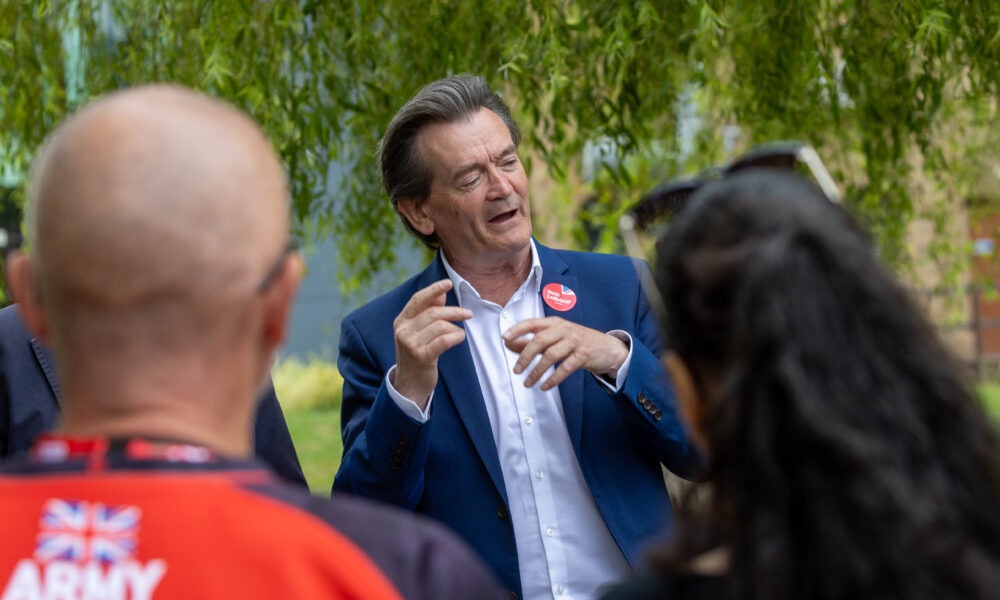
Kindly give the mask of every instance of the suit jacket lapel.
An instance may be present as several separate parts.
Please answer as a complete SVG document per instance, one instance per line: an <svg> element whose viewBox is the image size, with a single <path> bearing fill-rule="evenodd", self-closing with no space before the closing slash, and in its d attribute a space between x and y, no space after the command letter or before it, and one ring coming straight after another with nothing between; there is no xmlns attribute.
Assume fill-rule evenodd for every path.
<svg viewBox="0 0 1000 600"><path fill-rule="evenodd" d="M466 340L460 344L443 353L438 359L439 385L447 389L447 394L435 395L434 402L445 401L451 402L468 433L479 456L489 473L494 484L506 503L508 503L505 486L489 419L468 341ZM435 257L434 261L422 274L420 286L422 288L448 276L439 257ZM453 289L447 295L446 305L458 306L456 294Z"/></svg>
<svg viewBox="0 0 1000 600"><path fill-rule="evenodd" d="M553 284L565 286L576 294L576 304L567 311L556 310L543 300L545 317L555 316L578 324L585 325L586 304L580 290L577 277L571 273L568 266L556 252L535 242L543 272L542 281L542 294L547 285ZM583 387L586 374L583 370L578 370L569 376L559 387L568 432L575 451L580 457L580 444L582 433L583 407Z"/></svg>
<svg viewBox="0 0 1000 600"><path fill-rule="evenodd" d="M50 351L35 338L30 338L29 343L36 358L55 397L57 404L61 406L61 392L56 375L55 365Z"/></svg>

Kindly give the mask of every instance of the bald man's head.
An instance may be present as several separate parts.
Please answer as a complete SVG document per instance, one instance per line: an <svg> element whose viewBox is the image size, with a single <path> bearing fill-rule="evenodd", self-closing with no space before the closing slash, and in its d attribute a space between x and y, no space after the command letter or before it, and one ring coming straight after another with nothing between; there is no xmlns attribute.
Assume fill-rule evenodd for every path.
<svg viewBox="0 0 1000 600"><path fill-rule="evenodd" d="M83 109L55 131L40 153L33 171L29 212L36 292L40 295L54 347L70 354L82 352L114 352L136 356L146 351L169 352L229 343L225 337L241 334L241 311L249 310L261 277L281 254L288 236L285 176L279 162L263 133L248 117L222 103L185 89L167 86L150 86L114 93Z"/></svg>

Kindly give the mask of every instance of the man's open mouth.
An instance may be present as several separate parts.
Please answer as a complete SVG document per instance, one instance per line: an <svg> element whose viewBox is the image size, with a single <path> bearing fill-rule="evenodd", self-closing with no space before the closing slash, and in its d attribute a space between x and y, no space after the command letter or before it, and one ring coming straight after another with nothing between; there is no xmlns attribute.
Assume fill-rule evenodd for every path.
<svg viewBox="0 0 1000 600"><path fill-rule="evenodd" d="M489 222L492 224L500 224L510 220L514 218L518 211L515 209L510 211L502 213L490 219Z"/></svg>

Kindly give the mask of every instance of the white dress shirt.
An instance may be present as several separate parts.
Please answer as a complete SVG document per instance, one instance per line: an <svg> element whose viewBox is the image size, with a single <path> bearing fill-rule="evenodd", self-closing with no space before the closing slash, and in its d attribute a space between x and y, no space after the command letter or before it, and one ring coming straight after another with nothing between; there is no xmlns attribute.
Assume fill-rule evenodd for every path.
<svg viewBox="0 0 1000 600"><path fill-rule="evenodd" d="M519 356L505 347L501 335L519 321L545 317L540 293L542 270L533 240L531 273L504 307L486 300L444 260L445 269L453 282L458 304L474 313L464 324L498 454L509 503L510 514L515 535L523 595L525 599L555 598L559 600L595 598L605 586L624 579L631 571L598 510L582 474L569 437L558 387L542 392L539 384L552 374L553 367L530 389L522 384L535 362L516 376L512 370ZM422 423L429 418L431 401L422 412L416 404L400 395L389 383L389 394L407 415ZM607 389L621 389L631 361L631 338L624 332L609 332L629 343L629 356L619 370L614 387L598 378Z"/></svg>

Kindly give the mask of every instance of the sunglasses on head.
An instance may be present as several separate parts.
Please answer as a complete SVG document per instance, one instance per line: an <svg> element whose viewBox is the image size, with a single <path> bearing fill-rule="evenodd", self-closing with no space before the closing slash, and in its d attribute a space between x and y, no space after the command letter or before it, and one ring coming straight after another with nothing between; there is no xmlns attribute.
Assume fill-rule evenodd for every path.
<svg viewBox="0 0 1000 600"><path fill-rule="evenodd" d="M623 213L619 220L619 228L626 250L630 256L652 263L655 258L657 243L665 232L671 218L686 206L691 196L705 185L749 169L762 168L798 171L810 177L831 202L840 203L842 198L839 188L814 149L808 144L797 142L781 142L758 146L724 165L711 167L693 177L670 180L649 192L637 203ZM651 271L644 263L640 268L639 279L661 327L666 323L666 308L653 280Z"/></svg>

